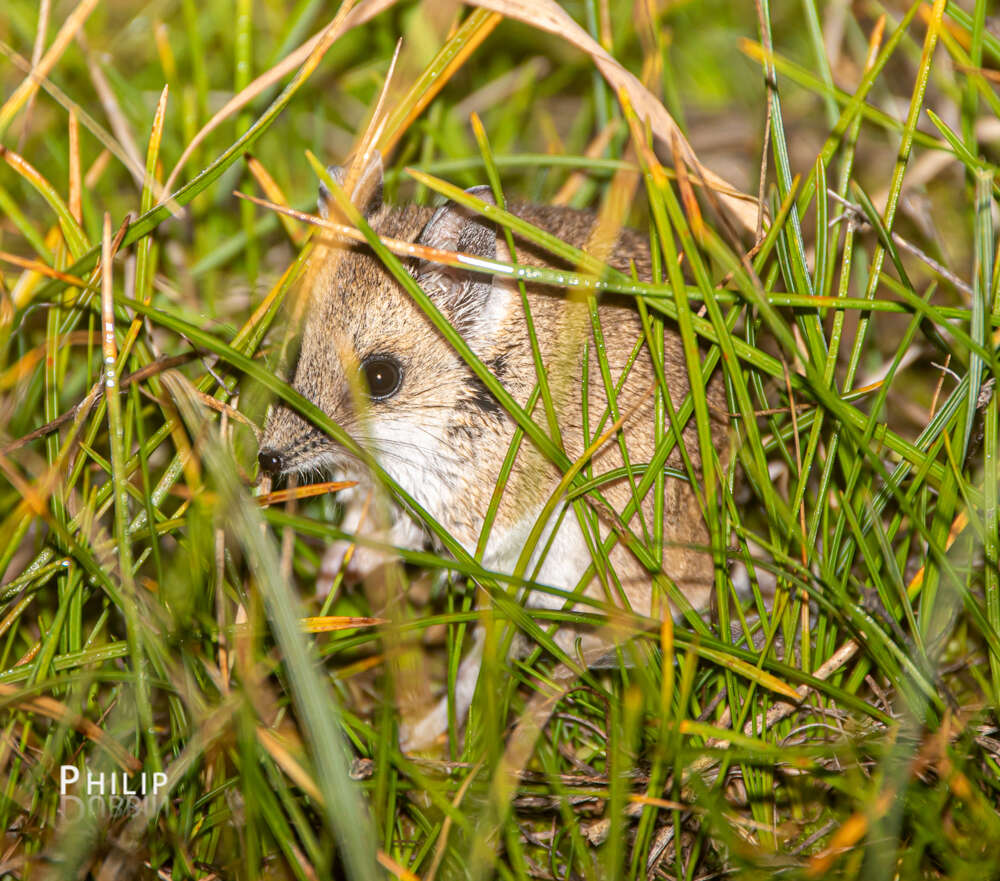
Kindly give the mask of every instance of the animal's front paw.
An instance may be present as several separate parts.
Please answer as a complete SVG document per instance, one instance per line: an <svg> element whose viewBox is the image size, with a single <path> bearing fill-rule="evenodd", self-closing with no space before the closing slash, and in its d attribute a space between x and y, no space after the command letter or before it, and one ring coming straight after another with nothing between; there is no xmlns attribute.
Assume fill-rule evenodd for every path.
<svg viewBox="0 0 1000 881"><path fill-rule="evenodd" d="M407 753L426 750L432 747L446 734L448 726L448 706L447 699L442 699L428 712L413 719L401 721L399 728L399 744L402 751Z"/></svg>

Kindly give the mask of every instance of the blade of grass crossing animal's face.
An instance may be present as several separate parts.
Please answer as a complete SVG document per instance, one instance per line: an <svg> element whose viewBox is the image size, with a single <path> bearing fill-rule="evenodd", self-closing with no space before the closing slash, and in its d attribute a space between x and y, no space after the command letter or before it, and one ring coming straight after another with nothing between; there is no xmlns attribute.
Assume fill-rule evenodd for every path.
<svg viewBox="0 0 1000 881"><path fill-rule="evenodd" d="M524 282L517 280L538 383L536 392L541 395L550 433L554 443L561 449L562 439L549 385L547 371L542 361L541 351ZM574 501L572 516L576 516L582 533L597 561L599 572L607 571L608 565L606 553L601 560L602 548L592 537L598 534L594 516L581 501ZM497 205L505 205L500 181L485 132L477 116L472 115L473 126ZM535 528L526 540L522 554L523 559L535 549L541 530L548 518L547 507L536 520ZM517 263L515 243L510 228L502 227L511 261ZM533 580L548 554L547 547L542 549L534 573L523 573L520 567L515 567L515 574L528 574ZM501 650L505 656L515 632L509 628L501 641ZM519 425L514 435L518 444L523 430ZM587 400L586 376L584 376L583 401ZM495 491L491 504L499 502L499 494ZM553 528L550 542L554 540L557 530ZM531 413L533 408L530 404L525 411ZM511 693L509 687L506 691L508 701ZM511 449L516 450L513 439ZM511 466L514 460L509 456ZM481 535L480 546L484 542ZM587 425L586 416L583 424Z"/></svg>
<svg viewBox="0 0 1000 881"><path fill-rule="evenodd" d="M371 230L367 223L314 156L308 154L310 161L318 175L336 195L341 209L352 223L363 232L369 244L386 267L490 392L536 445L544 455L565 471L572 464L566 456L516 402L510 394L490 372L436 306L419 287L413 278ZM456 202L471 207L490 220L501 219L504 224L510 221L512 229L521 224L513 216L460 190L416 172L412 175L450 197L454 192ZM555 249L579 255L581 263L601 264L576 249L567 246L558 239L546 234L555 244ZM640 544L634 551L643 565L652 566L652 559ZM539 231L527 224L527 228L537 236Z"/></svg>
<svg viewBox="0 0 1000 881"><path fill-rule="evenodd" d="M438 538L451 554L461 561L472 566L481 574L477 577L481 585L491 592L504 613L514 618L522 629L564 663L577 670L593 684L592 678L561 650L552 641L517 604L512 602L493 582L491 574L478 567L461 546L411 497L388 476L344 431L316 406L296 392L263 367L201 329L165 312L148 307L135 301L122 299L128 307L149 316L155 322L182 334L197 344L222 357L235 367L263 384L288 404L323 430L335 441L357 456L386 483L404 504L419 517ZM412 279L397 262L398 272L412 283ZM365 231L373 237L373 247L380 247L379 241L370 230ZM338 185L326 175L331 192ZM392 257L383 249L384 257Z"/></svg>
<svg viewBox="0 0 1000 881"><path fill-rule="evenodd" d="M557 447L562 448L562 442L557 415L554 407L546 369L542 357L525 285L521 279L517 281L534 363L539 392L542 399L550 436ZM506 206L499 175L485 131L477 115L472 114L472 128L478 144L496 204ZM500 486L499 482L490 504L493 517L488 513L478 545L484 549L488 532L500 500ZM511 262L517 264L517 257L513 234L508 227L502 226ZM516 450L515 444L519 444L524 430L519 425L511 444L511 450ZM533 406L529 405L525 412L533 413ZM509 476L509 467L505 472L501 470L501 475ZM508 457L513 466L513 460L509 452ZM584 402L588 398L584 390Z"/></svg>

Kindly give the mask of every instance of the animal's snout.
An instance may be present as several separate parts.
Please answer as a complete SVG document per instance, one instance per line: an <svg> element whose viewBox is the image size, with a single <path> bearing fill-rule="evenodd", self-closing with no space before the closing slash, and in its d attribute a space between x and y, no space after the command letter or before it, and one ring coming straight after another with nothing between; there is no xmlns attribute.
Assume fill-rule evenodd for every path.
<svg viewBox="0 0 1000 881"><path fill-rule="evenodd" d="M280 474L283 470L283 461L279 452L271 448L265 448L260 450L258 457L258 462L261 470L266 473L273 476Z"/></svg>

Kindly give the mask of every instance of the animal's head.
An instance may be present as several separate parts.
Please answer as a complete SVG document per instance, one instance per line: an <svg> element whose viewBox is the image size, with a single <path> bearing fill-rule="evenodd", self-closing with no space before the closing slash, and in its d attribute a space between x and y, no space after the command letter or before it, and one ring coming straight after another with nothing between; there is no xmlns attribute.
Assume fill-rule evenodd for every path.
<svg viewBox="0 0 1000 881"><path fill-rule="evenodd" d="M293 386L351 434L399 480L409 472L453 478L463 467L464 449L475 442L477 429L486 420L503 418L502 411L440 333L366 245L328 245L317 254ZM365 170L353 191L356 204L363 204L367 222L382 237L410 241L445 250L495 257L496 228L451 202L436 210L415 206L393 207L382 204L381 161L377 157ZM412 260L407 268L460 334L473 344L492 338L499 320L492 277ZM262 435L259 461L263 471L279 474L353 470L350 456L319 429L286 406L276 406ZM320 211L328 215L329 193L320 188ZM330 169L339 180L345 179L341 169Z"/></svg>

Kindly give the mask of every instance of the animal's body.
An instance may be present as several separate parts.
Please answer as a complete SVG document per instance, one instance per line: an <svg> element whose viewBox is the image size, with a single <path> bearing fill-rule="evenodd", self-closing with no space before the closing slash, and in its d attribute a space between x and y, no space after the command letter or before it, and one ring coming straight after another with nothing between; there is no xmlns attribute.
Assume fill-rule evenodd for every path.
<svg viewBox="0 0 1000 881"><path fill-rule="evenodd" d="M383 468L469 551L474 553L516 423L367 247L332 245L318 259L293 384L375 455ZM559 289L532 285L527 297L555 406L563 450L573 462L612 424L587 304ZM411 270L428 295L517 402L525 407L538 380L520 292L510 281L415 261ZM643 466L652 459L655 446L655 372L649 349L644 342L622 383L622 374L643 334L639 313L625 298L602 297L598 311L611 382L618 384L617 405L630 466ZM275 409L261 441L260 465L273 473L303 473L320 469L361 481L347 498L344 528L374 534L373 517L361 515L370 480L359 463L314 426L286 407ZM503 232L452 203L436 210L422 206L381 204L380 181L366 211L368 223L382 236L509 261ZM483 566L497 572L512 572L536 520L563 475L526 437L517 455L486 544ZM708 529L689 482L669 476L664 482L663 570L696 608L707 605L712 581L712 557L691 547L708 543ZM576 513L558 504L525 571L537 582L572 592L592 563L593 533L587 538ZM583 588L588 595L644 614L667 608L664 596L653 602L653 575L620 540L610 551L611 572L593 576ZM577 247L602 247L591 240L596 217L584 211L514 202L507 209ZM613 522L634 500L634 484L620 475L599 487L605 503L586 507L584 522L596 523L601 540L612 534ZM628 273L633 263L641 279L650 278L649 245L642 235L624 228L608 250L610 266ZM688 393L689 381L679 334L669 329L665 332L663 369L674 406ZM396 511L390 526L375 536L398 546L416 548L426 544L426 533L405 512ZM713 442L725 462L725 399L718 370L706 389L714 417ZM479 666L479 643L460 671L456 697L460 719L470 702ZM594 455L588 466L596 476L623 468L619 438L613 435ZM442 704L408 732L409 745L422 745L445 729L446 705ZM653 532L654 492L641 499L642 513L628 517L628 527L640 540ZM541 249L515 237L516 260L522 264L556 266ZM683 444L700 479L697 435L693 420L683 430ZM564 599L534 590L525 597L528 606L560 608ZM360 576L382 561L378 554L359 548L354 567ZM572 653L582 634L565 627L554 638ZM666 464L684 470L680 453L675 447ZM535 422L547 425L541 401L532 410ZM589 398L582 400L585 350Z"/></svg>

